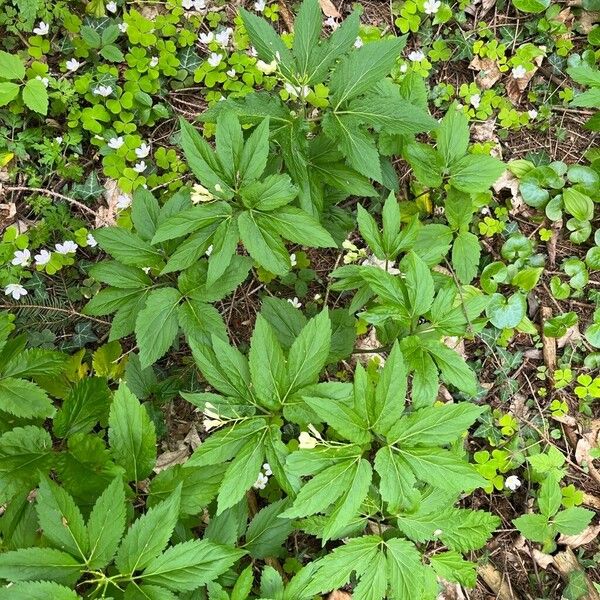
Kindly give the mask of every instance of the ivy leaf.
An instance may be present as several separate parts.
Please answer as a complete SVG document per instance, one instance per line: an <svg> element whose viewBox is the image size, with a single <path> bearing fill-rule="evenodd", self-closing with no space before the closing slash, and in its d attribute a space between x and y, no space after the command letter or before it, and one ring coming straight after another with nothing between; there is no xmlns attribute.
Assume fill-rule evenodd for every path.
<svg viewBox="0 0 600 600"><path fill-rule="evenodd" d="M48 93L43 83L37 79L30 79L23 88L22 93L23 103L31 110L45 116L47 114L48 106Z"/></svg>
<svg viewBox="0 0 600 600"><path fill-rule="evenodd" d="M155 427L146 410L129 390L125 383L121 383L114 396L109 415L109 441L112 454L116 462L124 468L129 481L140 481L149 475L154 467L156 456L156 438Z"/></svg>
<svg viewBox="0 0 600 600"><path fill-rule="evenodd" d="M86 202L87 201L97 201L105 191L98 178L96 171L93 169L83 183L78 183L74 184L71 191L71 195Z"/></svg>

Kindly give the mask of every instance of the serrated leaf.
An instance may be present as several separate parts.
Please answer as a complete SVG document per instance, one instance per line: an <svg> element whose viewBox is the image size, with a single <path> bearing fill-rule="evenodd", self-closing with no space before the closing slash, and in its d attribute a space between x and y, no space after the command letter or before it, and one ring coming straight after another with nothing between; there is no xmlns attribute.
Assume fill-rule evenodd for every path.
<svg viewBox="0 0 600 600"><path fill-rule="evenodd" d="M470 283L477 275L481 251L480 245L477 236L467 231L458 234L454 241L452 249L452 265L460 282L464 284Z"/></svg>
<svg viewBox="0 0 600 600"><path fill-rule="evenodd" d="M129 480L134 481L140 481L149 475L154 467L156 456L156 435L154 425L145 409L124 383L122 382L114 396L109 415L109 441L112 455L115 461L123 467Z"/></svg>
<svg viewBox="0 0 600 600"><path fill-rule="evenodd" d="M0 589L0 600L79 600L81 597L70 589L57 583L48 581L36 581L34 582L26 582L14 584L9 587Z"/></svg>
<svg viewBox="0 0 600 600"><path fill-rule="evenodd" d="M23 88L22 93L23 102L29 109L42 115L46 115L48 108L48 93L43 83L37 79L29 79Z"/></svg>
<svg viewBox="0 0 600 600"><path fill-rule="evenodd" d="M25 76L25 67L18 55L0 50L0 76L5 79L12 80L23 79Z"/></svg>
<svg viewBox="0 0 600 600"><path fill-rule="evenodd" d="M44 418L51 417L55 412L52 402L44 390L36 384L27 380L10 377L4 377L0 382L0 410L22 418Z"/></svg>
<svg viewBox="0 0 600 600"><path fill-rule="evenodd" d="M79 578L83 565L69 554L55 549L31 547L7 552L0 554L0 578L13 582L36 580L47 580L66 585L73 585Z"/></svg>

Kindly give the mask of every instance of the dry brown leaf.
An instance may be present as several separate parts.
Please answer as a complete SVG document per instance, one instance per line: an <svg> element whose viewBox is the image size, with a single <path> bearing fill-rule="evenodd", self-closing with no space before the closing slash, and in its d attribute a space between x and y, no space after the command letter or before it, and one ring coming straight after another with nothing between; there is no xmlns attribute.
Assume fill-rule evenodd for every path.
<svg viewBox="0 0 600 600"><path fill-rule="evenodd" d="M98 208L95 226L100 227L108 225L113 225L116 223L117 209L117 205L118 199L122 192L119 188L117 181L111 179L107 179L104 184L105 191L104 196L108 207L99 206Z"/></svg>
<svg viewBox="0 0 600 600"><path fill-rule="evenodd" d="M352 596L349 593L338 590L333 592L328 596L328 600L352 600Z"/></svg>
<svg viewBox="0 0 600 600"><path fill-rule="evenodd" d="M511 192L511 201L512 207L509 214L520 214L524 204L523 200L519 192L519 180L515 177L513 173L506 169L499 179L492 186L496 194L502 190L507 189Z"/></svg>
<svg viewBox="0 0 600 600"><path fill-rule="evenodd" d="M579 19L579 30L584 34L588 35L591 31L600 20L600 12L596 11L595 12L589 11L583 11Z"/></svg>
<svg viewBox="0 0 600 600"><path fill-rule="evenodd" d="M16 214L16 207L15 203L6 203L0 204L0 232L2 231L12 223Z"/></svg>
<svg viewBox="0 0 600 600"><path fill-rule="evenodd" d="M469 68L478 72L475 78L475 81L480 88L484 90L491 88L500 78L501 74L495 61L488 58L480 58L479 56L475 56L469 65Z"/></svg>
<svg viewBox="0 0 600 600"><path fill-rule="evenodd" d="M520 102L520 97L527 87L543 61L544 56L539 56L534 58L535 65L533 70L527 72L523 77L516 79L509 72L509 78L506 87L507 95L511 102L516 105Z"/></svg>
<svg viewBox="0 0 600 600"><path fill-rule="evenodd" d="M158 473L172 466L179 464L184 464L191 453L188 447L185 446L175 451L168 451L161 454L157 457L154 472Z"/></svg>
<svg viewBox="0 0 600 600"><path fill-rule="evenodd" d="M543 553L529 545L523 536L519 536L514 545L516 549L523 552L528 555L535 560L536 564L542 568L547 570L547 567L553 563L553 558L551 555Z"/></svg>
<svg viewBox="0 0 600 600"><path fill-rule="evenodd" d="M481 18L496 4L496 0L474 0L465 10L466 13L473 15L477 13L479 18Z"/></svg>
<svg viewBox="0 0 600 600"><path fill-rule="evenodd" d="M596 525L594 526L589 526L577 535L561 535L558 540L559 544L563 544L572 548L576 548L587 544L594 540L600 533L600 525Z"/></svg>
<svg viewBox="0 0 600 600"><path fill-rule="evenodd" d="M571 345L578 341L582 339L582 335L579 329L578 323L567 329L565 335L557 339L557 348L561 349L568 345Z"/></svg>
<svg viewBox="0 0 600 600"><path fill-rule="evenodd" d="M437 595L437 600L466 600L464 593L460 585L455 583L451 583L443 580L441 582L442 588L441 592Z"/></svg>
<svg viewBox="0 0 600 600"><path fill-rule="evenodd" d="M341 15L331 0L319 0L320 5L323 12L327 17L341 18Z"/></svg>

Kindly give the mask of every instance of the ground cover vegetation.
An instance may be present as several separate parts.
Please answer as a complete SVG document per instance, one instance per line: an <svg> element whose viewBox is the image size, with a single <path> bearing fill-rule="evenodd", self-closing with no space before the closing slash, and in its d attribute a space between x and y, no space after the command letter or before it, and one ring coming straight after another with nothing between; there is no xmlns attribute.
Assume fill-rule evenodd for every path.
<svg viewBox="0 0 600 600"><path fill-rule="evenodd" d="M589 599L599 598L600 399L600 153L596 140L600 124L600 4L595 0L404 0L388 2L167 0L163 2L0 0L0 587L0 599L246 600Z"/></svg>

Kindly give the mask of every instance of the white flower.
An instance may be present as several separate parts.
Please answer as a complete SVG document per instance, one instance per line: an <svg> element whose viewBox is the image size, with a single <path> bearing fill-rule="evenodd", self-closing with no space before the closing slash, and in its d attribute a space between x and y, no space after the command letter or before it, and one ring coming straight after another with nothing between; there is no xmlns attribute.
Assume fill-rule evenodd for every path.
<svg viewBox="0 0 600 600"><path fill-rule="evenodd" d="M217 183L215 186L215 191L219 193L223 191L223 190L221 185Z"/></svg>
<svg viewBox="0 0 600 600"><path fill-rule="evenodd" d="M214 41L214 33L211 31L207 33L202 33L199 35L199 39L201 43L208 45L210 43Z"/></svg>
<svg viewBox="0 0 600 600"><path fill-rule="evenodd" d="M134 165L133 170L138 173L142 173L146 170L147 166L144 160L141 160Z"/></svg>
<svg viewBox="0 0 600 600"><path fill-rule="evenodd" d="M193 186L193 190L191 194L191 199L194 204L202 202L208 202L214 200L214 195L207 189L203 186L199 184L196 184Z"/></svg>
<svg viewBox="0 0 600 600"><path fill-rule="evenodd" d="M35 262L36 266L43 266L47 264L51 259L52 253L45 249L42 249L39 254L36 254L34 258L35 258Z"/></svg>
<svg viewBox="0 0 600 600"><path fill-rule="evenodd" d="M276 71L278 64L275 59L269 63L259 60L255 63L258 70L267 75L268 75Z"/></svg>
<svg viewBox="0 0 600 600"><path fill-rule="evenodd" d="M37 27L33 29L33 33L34 33L40 36L44 36L48 34L49 32L49 24L46 23L42 21L40 21L38 27Z"/></svg>
<svg viewBox="0 0 600 600"><path fill-rule="evenodd" d="M361 48L364 44L364 43L361 37L359 35L354 42L354 47L357 48Z"/></svg>
<svg viewBox="0 0 600 600"><path fill-rule="evenodd" d="M117 25L121 33L125 33L126 32L128 28L128 24L125 22L123 22Z"/></svg>
<svg viewBox="0 0 600 600"><path fill-rule="evenodd" d="M522 484L520 479L516 476L514 475L510 475L512 476L507 477L505 481L505 487L510 490L512 491L516 491L521 485Z"/></svg>
<svg viewBox="0 0 600 600"><path fill-rule="evenodd" d="M43 77L38 75L35 79L39 81L41 81L45 88L47 88L49 84L49 78L47 77Z"/></svg>
<svg viewBox="0 0 600 600"><path fill-rule="evenodd" d="M512 71L512 75L514 79L519 79L523 78L526 74L527 73L527 69L523 66L521 65L517 65L519 66L513 68Z"/></svg>
<svg viewBox="0 0 600 600"><path fill-rule="evenodd" d="M221 63L222 58L222 54L214 53L215 52L211 53L208 59L209 66L216 67Z"/></svg>
<svg viewBox="0 0 600 600"><path fill-rule="evenodd" d="M209 258L212 253L213 249L213 245L211 244L207 249L205 252L205 255Z"/></svg>
<svg viewBox="0 0 600 600"><path fill-rule="evenodd" d="M125 194L120 194L117 199L116 206L117 210L123 210L129 208L132 202L132 198L129 196Z"/></svg>
<svg viewBox="0 0 600 600"><path fill-rule="evenodd" d="M436 14L441 6L441 1L437 0L427 0L424 4L424 12L429 15L431 15Z"/></svg>
<svg viewBox="0 0 600 600"><path fill-rule="evenodd" d="M81 64L77 59L73 58L65 62L66 67L69 71L73 72L77 71L81 65Z"/></svg>
<svg viewBox="0 0 600 600"><path fill-rule="evenodd" d="M151 267L142 267L142 270L147 274L151 271Z"/></svg>
<svg viewBox="0 0 600 600"><path fill-rule="evenodd" d="M232 78L236 76L236 72L234 68L232 68L227 71L226 70L226 75L227 73L228 77Z"/></svg>
<svg viewBox="0 0 600 600"><path fill-rule="evenodd" d="M298 438L299 442L299 449L311 449L315 448L317 444L317 440L308 433L303 431L300 434Z"/></svg>
<svg viewBox="0 0 600 600"><path fill-rule="evenodd" d="M265 488L268 482L268 477L261 472L259 472L256 482L253 484L253 488L261 490Z"/></svg>
<svg viewBox="0 0 600 600"><path fill-rule="evenodd" d="M229 43L231 34L233 33L232 27L228 27L222 30L215 35L215 39L218 44L223 48L227 47Z"/></svg>
<svg viewBox="0 0 600 600"><path fill-rule="evenodd" d="M310 93L310 86L295 86L287 82L284 83L284 88L290 96L297 97L302 96L300 97L306 98Z"/></svg>
<svg viewBox="0 0 600 600"><path fill-rule="evenodd" d="M401 73L406 73L408 69L408 65L404 63L404 64L401 65L400 68Z"/></svg>
<svg viewBox="0 0 600 600"><path fill-rule="evenodd" d="M299 309L302 305L298 298L296 297L292 298L294 299L287 299L288 302L295 308Z"/></svg>
<svg viewBox="0 0 600 600"><path fill-rule="evenodd" d="M124 140L122 136L117 136L119 137L113 137L109 139L108 144L107 144L109 148L117 150L118 149L123 146L124 142Z"/></svg>
<svg viewBox="0 0 600 600"><path fill-rule="evenodd" d="M441 535L442 535L443 531L440 529L436 529L433 533L433 535L437 537Z"/></svg>
<svg viewBox="0 0 600 600"><path fill-rule="evenodd" d="M325 25L329 27L334 31L339 27L339 22L338 24L334 17L329 17L329 18L325 20Z"/></svg>
<svg viewBox="0 0 600 600"><path fill-rule="evenodd" d="M271 476L272 474L272 470L269 464L270 463L264 463L262 467L264 472L266 476Z"/></svg>
<svg viewBox="0 0 600 600"><path fill-rule="evenodd" d="M470 100L470 104L476 109L478 109L480 105L481 99L481 98L480 94L475 94L471 96Z"/></svg>
<svg viewBox="0 0 600 600"><path fill-rule="evenodd" d="M186 10L191 10L200 11L206 9L205 0L183 0L182 7Z"/></svg>
<svg viewBox="0 0 600 600"><path fill-rule="evenodd" d="M209 431L214 428L221 426L223 423L221 420L217 419L206 419L206 417L203 421L203 426L204 430L208 432Z"/></svg>
<svg viewBox="0 0 600 600"><path fill-rule="evenodd" d="M78 246L73 240L67 240L61 244L56 244L55 247L57 253L64 255L71 253L75 253L78 247Z"/></svg>
<svg viewBox="0 0 600 600"><path fill-rule="evenodd" d="M103 85L98 85L97 87L92 90L93 95L102 96L102 97L106 97L110 96L113 92L112 88L111 86Z"/></svg>
<svg viewBox="0 0 600 600"><path fill-rule="evenodd" d="M391 261L387 261L383 260L378 259L375 255L370 255L367 259L363 261L362 266L371 266L379 268L383 270L387 270L388 273L392 275L398 275L400 272L400 270L394 267L395 262Z"/></svg>
<svg viewBox="0 0 600 600"><path fill-rule="evenodd" d="M297 257L295 253L292 253L290 256L290 260L291 266L296 266L297 264Z"/></svg>
<svg viewBox="0 0 600 600"><path fill-rule="evenodd" d="M11 262L12 265L24 267L28 265L31 257L31 252L27 249L22 250L17 250L14 252L14 256Z"/></svg>
<svg viewBox="0 0 600 600"><path fill-rule="evenodd" d="M63 141L63 137L61 136L57 136L56 138L55 136L55 141L60 145L61 145Z"/></svg>
<svg viewBox="0 0 600 600"><path fill-rule="evenodd" d="M148 156L150 152L150 148L144 141L139 147L135 149L135 153L138 158L144 158Z"/></svg>
<svg viewBox="0 0 600 600"><path fill-rule="evenodd" d="M159 63L159 58L155 56L153 57L152 57L149 63L149 65L151 68L155 68Z"/></svg>
<svg viewBox="0 0 600 600"><path fill-rule="evenodd" d="M538 115L538 111L534 109L532 109L528 111L528 115L533 121Z"/></svg>
<svg viewBox="0 0 600 600"><path fill-rule="evenodd" d="M97 246L97 242L95 238L92 233L89 233L86 238L86 241L88 246L93 248Z"/></svg>
<svg viewBox="0 0 600 600"><path fill-rule="evenodd" d="M314 299L315 301L319 301L322 297L323 296L319 293L318 293L314 295Z"/></svg>
<svg viewBox="0 0 600 600"><path fill-rule="evenodd" d="M420 50L409 52L408 59L413 62L417 62L422 61L425 57L424 53Z"/></svg>
<svg viewBox="0 0 600 600"><path fill-rule="evenodd" d="M8 284L4 289L5 295L10 295L14 300L18 300L29 292L20 284Z"/></svg>
<svg viewBox="0 0 600 600"><path fill-rule="evenodd" d="M263 12L266 6L266 0L258 0L254 3L254 7L255 11L259 12Z"/></svg>
<svg viewBox="0 0 600 600"><path fill-rule="evenodd" d="M256 49L252 46L248 51L248 55L252 57L257 57L258 53Z"/></svg>
<svg viewBox="0 0 600 600"><path fill-rule="evenodd" d="M111 13L116 13L117 9L117 5L116 2L112 1L111 1L106 4L106 10L110 12Z"/></svg>

